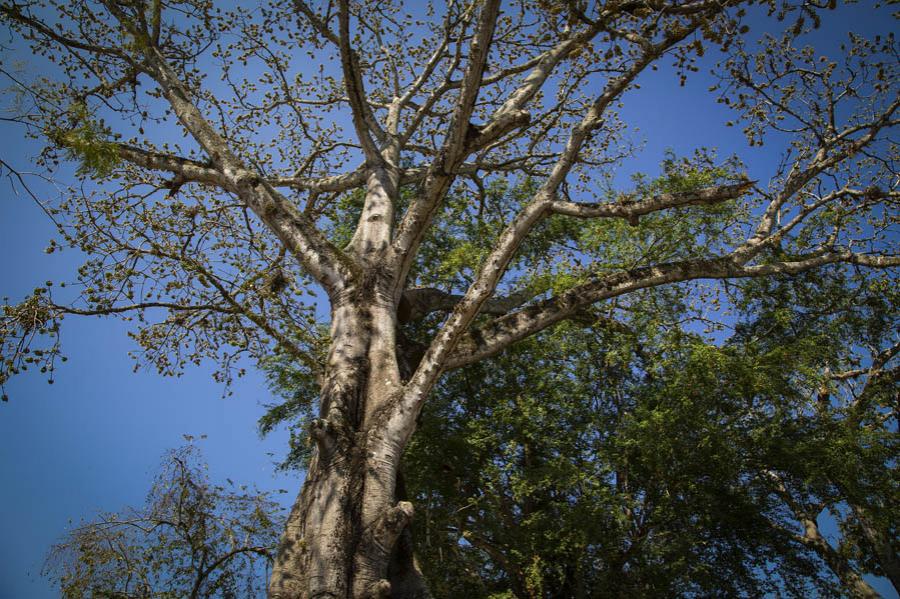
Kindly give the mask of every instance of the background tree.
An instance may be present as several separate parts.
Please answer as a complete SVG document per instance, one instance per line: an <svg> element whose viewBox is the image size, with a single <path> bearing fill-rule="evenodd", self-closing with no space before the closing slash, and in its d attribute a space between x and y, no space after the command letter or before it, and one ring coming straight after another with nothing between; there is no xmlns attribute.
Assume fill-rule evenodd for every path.
<svg viewBox="0 0 900 599"><path fill-rule="evenodd" d="M793 538L815 552L853 596L878 596L861 578L861 571L886 575L895 589L900 589L897 573L897 546L890 539L896 538L896 465L892 457L897 451L897 338L897 295L882 288L886 280L861 281L832 274L823 281L802 277L789 283L761 282L754 303L757 318L738 329L738 340L751 340L755 346L790 356L797 370L790 380L789 393L779 397L778 437L767 427L768 442L757 445L764 448L760 480L780 503L781 513L794 520L794 528L772 519L775 527L791 532ZM834 547L820 530L821 515L826 513L837 522L840 532ZM782 301L791 308L777 307Z"/></svg>
<svg viewBox="0 0 900 599"><path fill-rule="evenodd" d="M79 272L80 295L74 299L45 285L20 304L7 306L0 329L4 358L0 380L27 368L53 370L59 353L59 321L67 315L120 314L137 320L134 333L143 359L167 374L204 359L215 359L226 382L243 354L263 361L279 351L307 367L320 386L310 433L315 442L303 489L288 520L270 583L270 596L425 596L426 592L406 540L413 504L398 499L399 465L426 400L443 373L487 358L564 321L584 322L628 308L640 291L667 286L698 294L694 281L793 275L819 268L883 268L898 265L890 237L897 192L889 131L897 123L895 40L852 36L836 62L792 42L820 18L816 4L763 4L761 13L788 19L789 30L753 45L743 41L746 4L739 2L452 2L407 15L400 5L382 2L274 2L255 10L221 10L207 2L101 2L3 2L0 12L12 30L55 68L52 78L29 82L7 72L19 88L20 123L49 144L38 162L49 167L65 157L79 161L79 183L46 211L59 222L62 241L91 255ZM667 164L664 187L638 182L626 193L611 189L613 166L630 153L614 109L644 72L671 58L680 78L694 69L697 56L722 52L720 98L734 107L752 145L774 132L788 144L781 167L757 186L734 161L710 164L709 153ZM672 234L673 246L652 241L623 260L595 260L624 243L643 219ZM300 293L325 293L331 308L329 335L324 339ZM503 193L504 181L526 177L530 183Z"/></svg>
<svg viewBox="0 0 900 599"><path fill-rule="evenodd" d="M113 514L102 514L95 521L81 524L68 533L63 541L53 547L43 572L59 584L62 596L67 599L88 598L231 598L264 596L267 576L283 524L283 513L279 505L266 495L235 488L229 479L229 488L209 483L197 446L187 445L166 455L144 506Z"/></svg>

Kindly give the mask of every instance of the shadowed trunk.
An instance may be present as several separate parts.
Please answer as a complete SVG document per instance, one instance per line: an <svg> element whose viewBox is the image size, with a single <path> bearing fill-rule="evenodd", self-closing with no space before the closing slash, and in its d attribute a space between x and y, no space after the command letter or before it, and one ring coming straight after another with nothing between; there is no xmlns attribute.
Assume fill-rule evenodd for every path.
<svg viewBox="0 0 900 599"><path fill-rule="evenodd" d="M395 342L396 304L379 291L379 282L373 278L346 293L332 311L332 343L322 387L320 417L311 423L310 435L316 445L303 488L291 512L270 579L269 596L275 599L291 599L325 597L396 597L417 599L429 596L413 557L409 525L414 511L410 502L398 500L403 493L397 484L401 454L407 440L404 433L391 427L384 416L399 397L400 381Z"/></svg>

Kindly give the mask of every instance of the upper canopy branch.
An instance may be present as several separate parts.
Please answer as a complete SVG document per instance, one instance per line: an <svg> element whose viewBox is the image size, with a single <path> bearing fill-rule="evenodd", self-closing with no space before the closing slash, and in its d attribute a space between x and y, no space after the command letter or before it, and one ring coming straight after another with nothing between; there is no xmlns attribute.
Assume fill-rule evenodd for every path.
<svg viewBox="0 0 900 599"><path fill-rule="evenodd" d="M381 156L375 143L373 136L382 141L387 138L378 124L367 101L358 55L352 48L350 44L350 13L348 0L339 0L338 9L339 36L338 40L345 85L351 107L353 124L367 160L373 164L380 164ZM296 1L302 4L301 0Z"/></svg>
<svg viewBox="0 0 900 599"><path fill-rule="evenodd" d="M796 274L831 264L844 263L877 268L900 266L900 256L882 256L859 254L846 251L825 251L795 260L747 266L735 263L732 254L715 258L680 261L622 271L603 276L565 292L494 320L482 327L468 332L447 361L446 368L457 368L497 354L514 342L521 340L561 321L578 315L583 308L592 304L637 290L699 279L749 278L778 274Z"/></svg>
<svg viewBox="0 0 900 599"><path fill-rule="evenodd" d="M802 154L794 161L786 178L779 191L766 207L760 219L755 232L735 253L740 260L747 261L780 239L818 206L815 205L801 209L794 221L773 235L773 231L778 224L782 210L791 199L823 173L860 154L877 140L880 132L897 124L892 118L894 113L900 108L900 100L894 100L883 112L867 122L865 126L855 125L846 129L864 133L855 139L845 138L845 142L841 147L826 143L819 147L812 158L806 163ZM854 195L854 190L844 189L822 199L822 205L843 195Z"/></svg>
<svg viewBox="0 0 900 599"><path fill-rule="evenodd" d="M481 8L476 30L472 38L467 67L443 145L429 167L421 193L415 198L399 225L391 248L397 265L396 286L402 287L419 245L437 209L450 187L457 171L471 150L472 126L470 122L481 85L481 81L489 54L501 0L486 0ZM515 122L503 124L493 135L503 134Z"/></svg>
<svg viewBox="0 0 900 599"><path fill-rule="evenodd" d="M639 217L657 211L694 205L710 205L737 198L746 190L753 185L755 181L746 181L740 183L708 187L692 191L660 194L643 200L596 204L555 200L550 203L550 210L555 213L582 218L623 218L636 225Z"/></svg>
<svg viewBox="0 0 900 599"><path fill-rule="evenodd" d="M308 272L330 292L340 289L352 275L348 266L349 262L294 205L263 180L257 169L247 167L212 124L206 119L192 99L192 93L167 61L160 49L154 45L149 33L141 29L112 2L103 2L108 9L136 41L143 54L147 70L158 84L180 122L210 157L211 167L220 172L224 188L240 197L285 244ZM142 157L150 162L155 157L151 155ZM138 158L137 152L130 152L129 157Z"/></svg>
<svg viewBox="0 0 900 599"><path fill-rule="evenodd" d="M0 13L11 21L19 24L57 43L63 47L74 50L81 50L92 54L113 57L123 60L133 67L139 67L140 63L120 47L112 47L91 43L83 39L77 39L63 35L39 20L22 11L22 7L15 4L0 5Z"/></svg>
<svg viewBox="0 0 900 599"><path fill-rule="evenodd" d="M340 46L339 36L335 34L324 20L303 0L294 0L294 5L298 11L302 14L316 31L321 36L336 46Z"/></svg>
<svg viewBox="0 0 900 599"><path fill-rule="evenodd" d="M445 367L448 356L452 353L465 331L478 314L482 306L494 292L510 261L529 233L552 209L558 189L576 162L579 153L593 130L600 126L605 109L621 95L641 72L668 49L686 37L693 30L689 26L668 33L662 41L644 50L625 73L609 81L605 89L591 105L584 117L572 129L565 147L550 174L527 205L516 215L501 234L483 263L476 278L433 340L406 388L404 399L398 406L399 411L409 410L416 412L425 395Z"/></svg>

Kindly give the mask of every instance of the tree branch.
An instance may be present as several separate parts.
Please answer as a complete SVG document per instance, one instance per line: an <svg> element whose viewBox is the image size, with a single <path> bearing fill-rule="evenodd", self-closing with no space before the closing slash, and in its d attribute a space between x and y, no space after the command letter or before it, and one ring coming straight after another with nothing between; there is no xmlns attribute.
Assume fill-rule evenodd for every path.
<svg viewBox="0 0 900 599"><path fill-rule="evenodd" d="M644 200L615 203L593 204L555 200L550 204L550 210L555 213L582 218L623 218L633 225L638 224L638 217L657 211L693 205L710 205L737 198L756 182L746 181L737 184L721 185L685 192L660 194Z"/></svg>
<svg viewBox="0 0 900 599"><path fill-rule="evenodd" d="M417 321L434 312L451 312L464 297L461 295L448 293L436 288L413 288L404 291L398 310L398 319L401 323ZM480 313L494 315L503 315L521 305L534 296L532 291L526 289L505 297L496 297L490 299L482 305Z"/></svg>
<svg viewBox="0 0 900 599"><path fill-rule="evenodd" d="M339 37L338 41L345 86L351 108L353 124L368 162L372 164L380 164L382 159L372 135L383 141L386 137L380 128L367 102L358 56L350 46L349 15L349 0L339 0L338 7Z"/></svg>
<svg viewBox="0 0 900 599"><path fill-rule="evenodd" d="M123 160L150 170L161 170L175 174L179 182L195 182L224 187L227 183L221 172L206 163L170 154L140 148L125 144L116 144L116 148L119 158Z"/></svg>
<svg viewBox="0 0 900 599"><path fill-rule="evenodd" d="M471 43L468 63L454 111L443 146L430 165L422 193L414 200L398 226L392 246L396 267L395 284L398 289L402 287L417 250L434 215L454 179L457 170L464 160L471 137L471 118L478 95L499 11L500 0L486 0L482 6L477 29Z"/></svg>
<svg viewBox="0 0 900 599"><path fill-rule="evenodd" d="M129 33L136 38L141 46L152 74L179 120L210 157L213 167L221 173L227 189L240 197L285 244L306 270L330 293L338 292L352 275L349 259L327 241L310 220L262 178L255 169L251 170L232 151L225 140L206 119L191 99L189 90L166 61L161 51L155 46L147 33L138 29L108 0L105 5Z"/></svg>
<svg viewBox="0 0 900 599"><path fill-rule="evenodd" d="M798 260L748 266L735 263L732 254L711 259L700 259L674 262L613 273L578 286L566 292L497 319L478 329L467 333L447 361L446 368L457 368L497 354L510 345L574 315L591 304L638 290L697 279L714 279L745 278L781 274L793 275L829 264L844 263L879 268L900 266L900 256L876 256L830 251Z"/></svg>
<svg viewBox="0 0 900 599"><path fill-rule="evenodd" d="M528 205L523 208L502 233L484 262L476 278L434 339L416 371L406 386L404 400L398 403L397 410L417 413L421 403L445 366L445 362L484 303L494 291L513 256L530 231L551 209L558 189L572 168L582 147L594 129L601 125L604 111L615 99L619 97L642 71L669 48L683 39L699 25L694 24L694 28L684 27L672 32L661 42L648 48L624 74L610 81L604 91L593 103L583 118L572 130L565 148L549 175Z"/></svg>

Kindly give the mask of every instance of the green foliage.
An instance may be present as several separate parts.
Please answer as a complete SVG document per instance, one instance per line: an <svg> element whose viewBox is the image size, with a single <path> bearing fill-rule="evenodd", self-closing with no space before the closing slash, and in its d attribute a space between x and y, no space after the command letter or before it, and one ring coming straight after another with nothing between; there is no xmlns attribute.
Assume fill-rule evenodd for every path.
<svg viewBox="0 0 900 599"><path fill-rule="evenodd" d="M661 212L642 217L636 226L619 219L599 219L586 224L579 236L580 245L592 259L596 269L629 268L642 263L687 259L715 253L732 243L741 235L740 224L749 210L739 199L706 206L697 206L671 213ZM743 165L734 157L719 164L715 152L702 148L689 157L678 157L670 151L662 162L660 176L652 178L639 174L633 177L635 190L622 200L649 197L664 193L679 193L744 180Z"/></svg>
<svg viewBox="0 0 900 599"><path fill-rule="evenodd" d="M885 347L895 329L898 297L889 279L833 268L792 278L751 279L713 294L700 284L653 289L618 300L591 328L571 321L517 344L496 358L446 374L426 404L403 464L406 489L417 510L414 531L420 561L435 596L523 597L732 596L840 594L837 578L823 574L823 557L795 539L800 530L796 514L772 488L767 472L780 472L794 494L838 514L851 494L862 506L876 506L873 524L889 531L890 461L898 439L882 425L860 430L850 422L844 389L830 411L816 410L813 399L825 373L859 367L861 347ZM748 210L739 201L647 216L635 226L616 219L585 221L562 217L547 218L515 259L513 280L536 295L568 289L599 271L706 255L733 241ZM466 286L507 218L531 196L530 182L515 186L499 181L488 187L480 205L460 196L448 199L448 212L427 240L414 272L418 283L451 290ZM288 359L266 362L274 388L286 391L286 401L263 418L263 430L293 419L292 452L287 464L303 468L307 443L304 425L315 391L314 374ZM642 197L741 180L741 165L732 160L718 165L712 152L702 151L687 159L668 155L657 178L635 177L635 194ZM853 516L841 516L842 551L853 568L879 573ZM441 315L406 325L406 336L428 340ZM883 381L871 391L876 411L888 409L891 385Z"/></svg>
<svg viewBox="0 0 900 599"><path fill-rule="evenodd" d="M424 568L437 593L524 597L617 596L756 596L767 593L798 597L841 594L835 577L823 576L821 557L791 536L801 530L796 516L767 483L767 471L781 472L798 498L823 505L838 517L842 532L840 549L853 566L876 574L880 571L854 517L842 507L849 499L871 511L871 522L891 534L893 486L898 437L877 415L889 407L896 385L886 381L868 391L876 405L870 427L854 426L842 390L827 411L814 407L824 368L852 367L862 339L883 345L896 325L896 306L865 300L884 284L835 269L814 276L754 282L732 289L733 309L743 304L731 338L716 343L689 327L660 324L690 314L686 304L658 304L650 294L630 306L626 327L582 329L569 324L517 345L503 355L448 375L426 408L404 463L407 489L420 510L415 524Z"/></svg>
<svg viewBox="0 0 900 599"><path fill-rule="evenodd" d="M426 515L416 523L425 565L437 592L487 595L509 589L519 597L574 596L578 588L588 596L620 596L637 593L659 595L764 588L767 580L748 566L749 561L775 559L772 544L741 481L747 463L723 429L740 417L707 388L718 384L705 371L730 372L739 360L695 341L640 367L655 372L651 380L635 376L635 336L562 327L484 364L450 376L426 411L405 462L408 489ZM641 353L663 348L640 347Z"/></svg>
<svg viewBox="0 0 900 599"><path fill-rule="evenodd" d="M78 173L82 177L90 175L101 179L109 177L120 161L116 145L110 141L111 133L102 120L95 120L84 103L75 103L70 108L67 114L70 126L62 128L54 124L48 128L46 134L48 138L65 151L67 159L75 161L79 164Z"/></svg>
<svg viewBox="0 0 900 599"><path fill-rule="evenodd" d="M270 389L280 397L281 401L266 406L267 410L258 423L260 434L264 436L270 433L278 427L286 424L289 429L289 451L279 466L281 469L305 468L311 455L312 447L307 432L307 427L314 414L319 392L319 378L320 368L314 368L307 364L298 362L295 357L282 351L278 351L260 360L260 366L267 375ZM316 342L309 348L317 364L324 363L329 338L328 331L321 325L317 332Z"/></svg>
<svg viewBox="0 0 900 599"><path fill-rule="evenodd" d="M685 158L667 152L657 176L637 176L629 193L610 190L615 171L631 153L620 95L641 85L642 70L670 57L682 85L704 55L719 45L719 101L735 108L751 146L773 132L790 140L768 184L754 186L753 197L621 218L578 219L557 214L537 222L511 258L496 293L535 303L611 273L635 274L634 287L595 307L559 298L579 312L547 316L571 319L487 361L446 375L421 415L420 430L405 458L424 566L438 596L528 597L829 595L836 580L820 570L879 572L870 531L893 540L896 449L896 352L897 283L835 266L801 278L663 286L674 277L759 275L766 264L833 259L861 265L889 262L897 182L890 144L897 54L895 37L851 38L842 66L795 42L826 7L819 3L766 0L757 6L790 27L747 51L746 6L713 2L671 7L651 2L528 2L501 14L479 90L469 77L486 23L477 3L440 3L407 15L402 3L376 2L338 11L358 24L343 78L333 68L332 3L299 11L292 1L222 8L208 0L94 3L55 0L2 6L4 25L53 71L47 79L19 82L13 121L52 144L37 161L52 172L61 156L77 162L80 181L44 207L67 245L88 255L76 278L81 295L57 305L47 286L0 316L0 383L29 366L52 372L62 314L119 315L133 323L141 360L170 376L204 360L216 361L219 381L242 375L246 357L264 368L282 399L259 423L264 434L285 421L292 428L288 465L304 468L309 452L304 425L314 411L328 338L307 298L334 280L312 265L340 264L366 276L329 289L364 313L379 275L400 273L399 285L465 293L508 225L543 188L563 201L630 204L645 198L747 180L741 163L702 149ZM143 537L114 519L73 534L61 580L68 595L110 594L122 580L184 597L196 553L235 547L235 526L268 532L275 521L261 504L210 486L176 458L178 477L161 479L139 521L165 516ZM403 169L393 225L420 192L436 199L414 236L412 269L362 247L371 260L332 250L350 245L362 215L365 191L348 182L369 133ZM446 306L399 331L405 362L436 337ZM840 545L828 552L797 539L825 509L840 521ZM639 278L648 268L684 260L681 275ZM249 595L227 576L203 594ZM179 127L189 140L160 140L144 127ZM356 425L356 394L347 389L346 418L332 426ZM332 374L380 375L355 359ZM519 108L529 111L529 122L501 123ZM469 330L475 338L492 315L481 314ZM385 138L373 122L390 115ZM139 556L123 560L109 542ZM208 521L223 505L235 515ZM378 160L368 152L367 177Z"/></svg>

